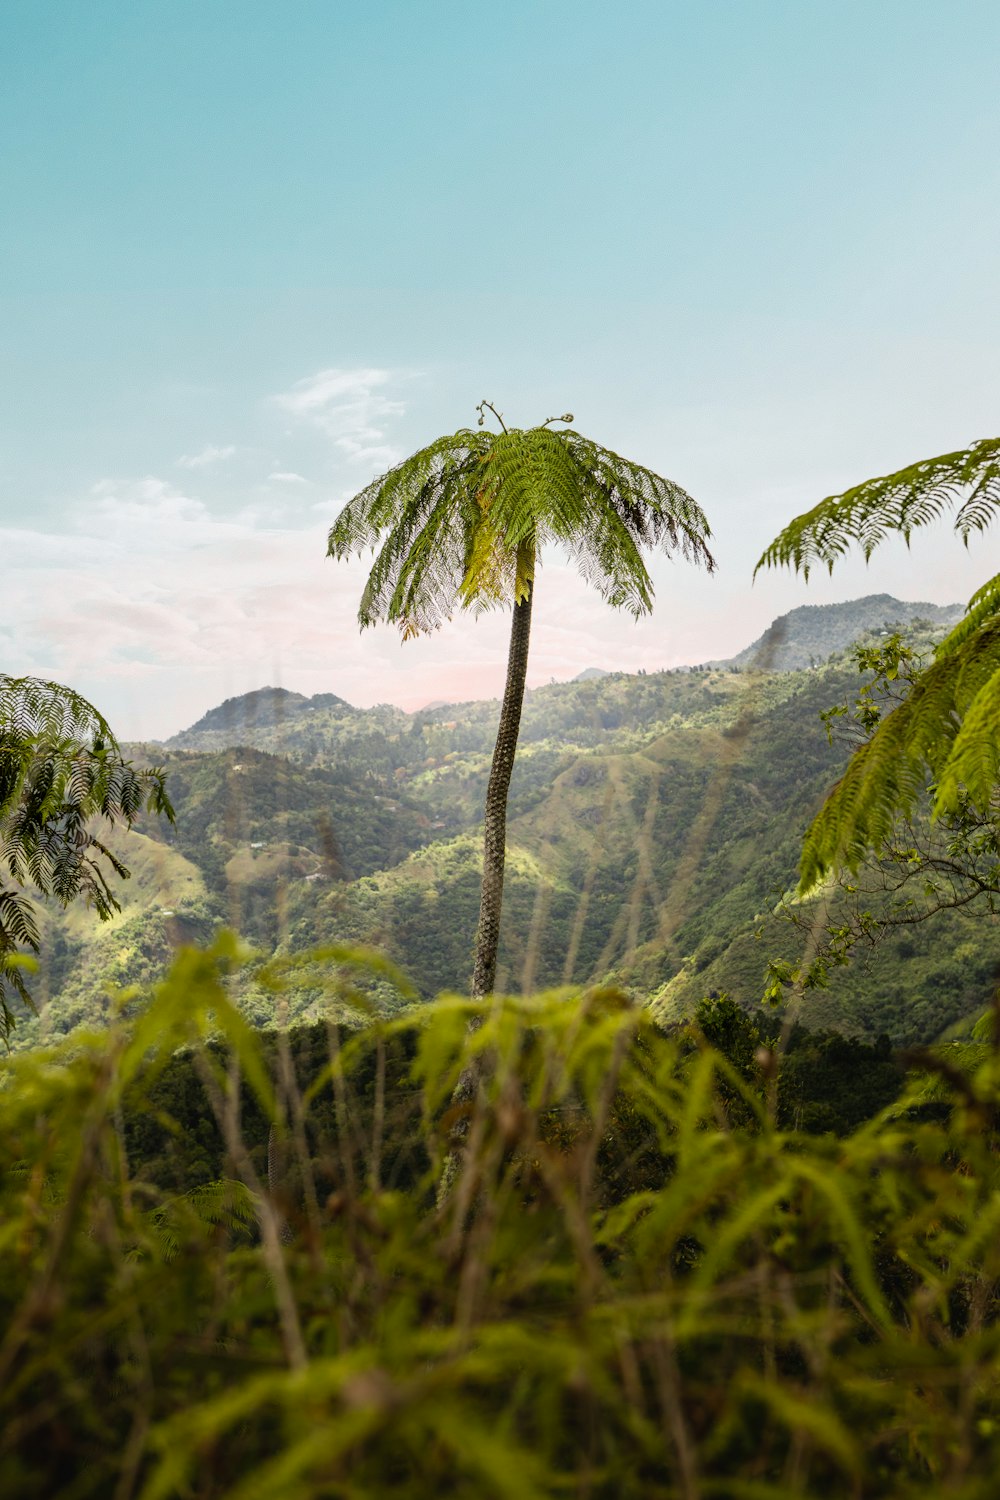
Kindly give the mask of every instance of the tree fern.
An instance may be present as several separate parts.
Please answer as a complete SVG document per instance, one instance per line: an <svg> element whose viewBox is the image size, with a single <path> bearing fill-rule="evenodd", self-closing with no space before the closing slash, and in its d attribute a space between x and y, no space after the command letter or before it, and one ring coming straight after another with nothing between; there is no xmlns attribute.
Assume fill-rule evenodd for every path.
<svg viewBox="0 0 1000 1500"><path fill-rule="evenodd" d="M936 649L934 662L917 677L906 701L882 720L869 741L858 750L806 835L801 866L801 890L809 889L839 865L856 869L869 849L886 839L898 814L909 814L930 781L933 787L934 813L958 811L964 797L985 812L1000 777L1000 579L997 575L975 593L963 618ZM908 540L913 530L954 509L954 528L967 546L971 532L986 530L1000 507L1000 439L992 438L864 483L824 501L789 524L765 552L754 570L786 563L807 576L817 561L832 566L855 543L867 558L887 535L898 532Z"/></svg>
<svg viewBox="0 0 1000 1500"><path fill-rule="evenodd" d="M366 487L347 504L329 533L328 555L338 559L371 548L376 554L358 611L362 628L381 620L398 625L404 638L436 628L458 608L478 610L511 606L513 613L507 680L487 796L483 889L473 989L480 996L493 988L503 879L506 801L524 693L532 597L542 548L555 543L569 555L583 576L612 605L638 617L652 609L653 585L641 552L654 546L714 569L706 518L692 498L678 485L566 428L552 429L552 421L571 422L569 414L528 430L508 429L491 405L483 402L479 426L436 439ZM499 418L500 432L483 429L486 407Z"/></svg>
<svg viewBox="0 0 1000 1500"><path fill-rule="evenodd" d="M334 558L379 549L358 609L362 628L384 619L411 634L436 628L459 606L477 610L524 599L530 579L516 580L517 547L529 543L537 550L550 543L560 544L610 603L638 616L652 607L652 585L639 549L658 545L713 568L705 517L691 497L677 485L567 429L554 431L547 427L499 432L465 429L428 445L370 484L347 504L329 533L328 554Z"/></svg>
<svg viewBox="0 0 1000 1500"><path fill-rule="evenodd" d="M160 769L136 769L122 757L120 747L106 720L89 702L67 687L41 679L0 674L0 862L10 882L0 886L0 1037L7 1038L15 1020L9 1003L15 997L28 1006L32 1001L23 977L23 950L38 953L39 937L33 906L34 897L52 897L65 904L79 896L92 906L103 921L121 908L105 872L125 879L130 872L94 831L95 820L130 827L141 808L174 817Z"/></svg>

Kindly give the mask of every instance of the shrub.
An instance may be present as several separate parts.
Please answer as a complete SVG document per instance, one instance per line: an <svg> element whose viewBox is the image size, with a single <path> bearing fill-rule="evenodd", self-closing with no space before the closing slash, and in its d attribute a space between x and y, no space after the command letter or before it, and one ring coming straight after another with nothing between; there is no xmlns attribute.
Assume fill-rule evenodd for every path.
<svg viewBox="0 0 1000 1500"><path fill-rule="evenodd" d="M997 1054L980 1048L971 1071L939 1079L951 1102L928 1117L909 1095L842 1140L778 1129L763 1090L704 1040L664 1035L620 994L602 989L480 1004L448 997L354 1031L319 1026L306 1043L251 1032L227 999L227 979L243 960L232 938L205 952L185 950L144 1014L53 1049L7 1060L0 1085L5 1335L0 1350L0 1491L17 1496L318 1500L327 1496L611 1497L993 1496L998 1453ZM212 1127L188 1151L191 1181L167 1185L160 1139L201 1111ZM169 1088L183 1046L201 1093ZM459 1153L450 1192L439 1193L445 1161Z"/></svg>

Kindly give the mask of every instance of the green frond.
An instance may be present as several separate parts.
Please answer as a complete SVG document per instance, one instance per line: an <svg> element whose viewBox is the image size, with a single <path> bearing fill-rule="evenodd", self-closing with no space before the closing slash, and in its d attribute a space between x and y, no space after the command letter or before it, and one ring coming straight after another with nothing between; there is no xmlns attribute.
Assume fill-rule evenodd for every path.
<svg viewBox="0 0 1000 1500"><path fill-rule="evenodd" d="M941 657L952 654L985 624L1000 614L1000 575L997 575L977 590L970 600L965 614L935 649L935 657Z"/></svg>
<svg viewBox="0 0 1000 1500"><path fill-rule="evenodd" d="M653 587L640 549L653 546L715 568L707 543L710 532L704 513L680 486L595 444L574 431L539 428L496 433L466 429L435 441L366 487L346 505L329 533L328 555L339 558L371 548L377 552L358 610L362 628L381 620L398 624L405 635L432 630L457 607L482 609L524 598L540 549L549 543L561 546L610 603L638 615L651 609Z"/></svg>
<svg viewBox="0 0 1000 1500"><path fill-rule="evenodd" d="M39 943L39 934L33 911L29 902L18 892L0 888L0 927L8 940L21 944L37 952Z"/></svg>
<svg viewBox="0 0 1000 1500"><path fill-rule="evenodd" d="M104 919L120 908L104 874L102 863L123 879L129 877L127 868L93 832L96 819L130 827L142 807L174 819L162 769L137 769L123 759L118 743L104 718L87 700L62 685L35 678L0 675L0 863L16 886L66 903L80 896ZM16 889L0 891L0 1038L6 1036L13 1022L8 1000L12 994L31 1002L15 961L17 944L37 952L39 939L29 896Z"/></svg>
<svg viewBox="0 0 1000 1500"><path fill-rule="evenodd" d="M53 740L89 740L99 749L101 745L117 750L117 741L107 722L95 707L80 695L64 685L34 677L13 677L0 672L0 726L17 741L27 741L38 735Z"/></svg>
<svg viewBox="0 0 1000 1500"><path fill-rule="evenodd" d="M994 618L946 655L940 656L916 678L907 700L883 719L869 741L855 753L843 777L835 786L806 834L800 868L800 893L814 889L836 866L857 869L868 851L889 836L898 817L912 812L929 782L936 784L935 814L955 809L963 793L980 806L988 805L1000 768L1000 619Z"/></svg>
<svg viewBox="0 0 1000 1500"><path fill-rule="evenodd" d="M988 802L1000 772L997 750L1000 716L1000 574L976 591L963 618L937 648L934 663L918 676L905 703L884 719L867 744L858 751L810 828L803 849L800 890L812 889L837 865L856 868L868 851L889 835L898 815L910 813L929 780L936 784L935 813L952 810L964 794L983 807ZM754 571L787 563L808 578L811 567L820 562L829 568L856 543L867 559L888 534L899 533L908 541L912 531L955 509L955 528L963 541L990 525L1000 504L1000 438L987 438L960 450L914 464L827 498L791 522L763 554Z"/></svg>
<svg viewBox="0 0 1000 1500"><path fill-rule="evenodd" d="M436 485L446 481L449 471L464 464L469 456L483 448L487 435L464 430L449 436L441 437L412 455L364 488L341 511L329 533L327 554L338 559L375 547L382 533L395 525L423 492L431 493Z"/></svg>
<svg viewBox="0 0 1000 1500"><path fill-rule="evenodd" d="M1000 439L987 439L975 444L968 450L968 459L957 481L964 487L969 487L970 491L957 514L955 528L966 545L972 531L983 531L989 526L1000 503Z"/></svg>
<svg viewBox="0 0 1000 1500"><path fill-rule="evenodd" d="M451 614L464 575L477 479L482 475L482 457L488 452L489 434L464 430L427 445L362 490L344 507L329 533L328 555L338 559L370 549L379 549L360 603L359 621L363 629L381 620L399 624L405 634L431 630Z"/></svg>
<svg viewBox="0 0 1000 1500"><path fill-rule="evenodd" d="M811 568L819 562L832 571L835 562L856 543L867 559L889 534L902 534L907 541L915 528L926 525L958 505L954 528L965 542L973 530L984 531L1000 507L1000 438L988 438L957 451L908 466L890 475L872 479L823 501L791 522L765 551L754 570L788 564L808 578Z"/></svg>
<svg viewBox="0 0 1000 1500"><path fill-rule="evenodd" d="M947 761L940 774L935 801L935 813L953 810L960 804L963 790L973 804L981 807L987 803L1000 778L1000 661L976 694L958 729Z"/></svg>

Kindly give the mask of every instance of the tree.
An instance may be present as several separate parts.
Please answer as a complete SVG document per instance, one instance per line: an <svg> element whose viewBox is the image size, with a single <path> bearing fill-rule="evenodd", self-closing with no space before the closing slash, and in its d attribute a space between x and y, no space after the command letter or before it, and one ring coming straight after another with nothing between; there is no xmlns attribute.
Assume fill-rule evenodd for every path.
<svg viewBox="0 0 1000 1500"><path fill-rule="evenodd" d="M440 437L367 486L346 505L329 533L328 554L338 559L370 548L378 551L358 609L362 629L381 620L398 625L404 639L436 627L457 608L513 607L507 675L486 798L482 891L472 990L477 999L493 991L503 889L507 795L514 762L525 684L534 586L541 549L557 542L610 604L639 616L652 608L653 587L641 550L655 545L713 569L707 521L697 504L680 486L588 440L569 427L552 430L552 422L571 423L570 414L527 430L507 428L495 407L485 401L479 405L479 427ZM486 407L497 417L501 431L483 430Z"/></svg>
<svg viewBox="0 0 1000 1500"><path fill-rule="evenodd" d="M930 781L934 815L968 816L969 809L987 815L1000 775L1000 578L997 574L973 595L964 617L936 648L934 661L914 678L904 702L881 720L871 737L858 749L806 834L800 870L800 892L811 890L838 866L857 870L869 851L890 837L897 817L911 815ZM912 531L956 507L954 528L966 546L973 533L986 531L1000 507L1000 438L992 438L861 484L825 500L790 523L765 552L754 570L788 563L807 579L812 566L821 561L831 572L837 559L857 543L867 559L888 534L899 533L908 541Z"/></svg>
<svg viewBox="0 0 1000 1500"><path fill-rule="evenodd" d="M0 1037L6 1042L15 1023L11 1001L33 1004L24 979L25 953L38 954L40 943L34 900L52 896L65 905L79 895L105 920L121 908L105 871L127 880L130 872L94 832L94 819L130 828L142 806L174 820L161 769L136 769L125 759L107 721L88 701L65 686L37 678L0 675L0 865L6 872L0 887Z"/></svg>

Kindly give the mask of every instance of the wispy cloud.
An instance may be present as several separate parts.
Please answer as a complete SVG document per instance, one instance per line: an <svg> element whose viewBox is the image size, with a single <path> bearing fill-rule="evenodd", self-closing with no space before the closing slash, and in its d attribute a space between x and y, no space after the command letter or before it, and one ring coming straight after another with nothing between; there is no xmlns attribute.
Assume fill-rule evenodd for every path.
<svg viewBox="0 0 1000 1500"><path fill-rule="evenodd" d="M291 390L274 397L278 406L292 417L318 426L330 436L335 446L349 462L374 466L391 465L400 455L388 440L386 423L405 412L405 403L389 396L385 389L395 377L388 369L368 367L352 369L328 368L297 382Z"/></svg>
<svg viewBox="0 0 1000 1500"><path fill-rule="evenodd" d="M190 455L181 455L176 461L178 467L189 470L198 470L226 460L233 456L236 452L235 445L230 444L225 446L208 445L198 453Z"/></svg>
<svg viewBox="0 0 1000 1500"><path fill-rule="evenodd" d="M143 732L170 732L171 725L155 722L164 709L161 684L187 680L184 696L211 699L225 681L238 681L244 673L261 682L272 677L277 657L328 677L331 638L356 637L355 609L360 585L326 560L324 528L295 529L266 524L253 510L233 517L214 515L202 501L153 476L126 483L104 482L92 488L73 528L51 533L0 527L0 550L19 561L8 594L12 637L4 654L18 669L77 684L110 712L133 691L143 698Z"/></svg>
<svg viewBox="0 0 1000 1500"><path fill-rule="evenodd" d="M306 484L309 482L301 475L292 471L273 471L267 475L268 481L286 484L297 485Z"/></svg>
<svg viewBox="0 0 1000 1500"><path fill-rule="evenodd" d="M333 691L353 702L395 701L412 708L440 696L455 699L498 692L502 686L509 623L502 615L478 621L460 615L431 638L401 646L398 631L386 628L359 634L356 610L371 561L362 558L334 565L325 554L325 525L317 506L308 506L308 525L276 524L273 509L248 508L238 515L217 515L200 499L153 475L130 482L103 482L91 488L73 526L47 533L0 528L0 551L18 563L8 571L5 658L18 670L69 682L91 697L125 736L168 735L223 698L276 680L304 691ZM533 681L621 659L605 635L597 651L594 601L558 566L546 575L546 604L556 628L551 641L541 620L534 651Z"/></svg>

